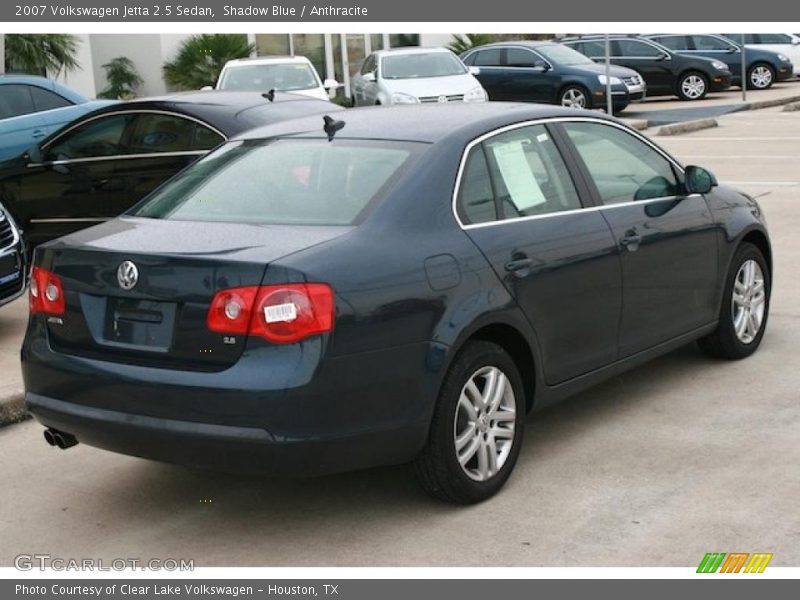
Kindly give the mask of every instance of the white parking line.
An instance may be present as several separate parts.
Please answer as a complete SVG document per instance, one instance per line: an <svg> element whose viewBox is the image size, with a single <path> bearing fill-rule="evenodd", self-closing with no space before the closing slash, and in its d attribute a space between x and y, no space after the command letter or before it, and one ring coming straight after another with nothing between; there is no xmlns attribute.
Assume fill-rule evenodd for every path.
<svg viewBox="0 0 800 600"><path fill-rule="evenodd" d="M800 186L800 182L782 181L728 181L726 180L722 182L725 184L741 186L748 185L757 186L780 187L791 187Z"/></svg>
<svg viewBox="0 0 800 600"><path fill-rule="evenodd" d="M698 136L692 137L683 137L675 136L670 138L669 142L676 141L689 141L693 142L700 141L723 141L727 142L734 141L800 141L800 137L797 136L793 137L786 136L774 137L702 137Z"/></svg>

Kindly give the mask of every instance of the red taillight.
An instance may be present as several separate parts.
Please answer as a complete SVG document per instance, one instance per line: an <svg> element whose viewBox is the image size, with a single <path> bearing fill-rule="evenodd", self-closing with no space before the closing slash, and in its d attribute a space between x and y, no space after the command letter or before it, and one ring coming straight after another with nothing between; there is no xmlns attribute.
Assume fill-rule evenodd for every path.
<svg viewBox="0 0 800 600"><path fill-rule="evenodd" d="M65 304L63 287L60 278L56 275L46 270L33 265L31 272L30 289L30 314L42 313L52 315L62 315L65 311Z"/></svg>
<svg viewBox="0 0 800 600"><path fill-rule="evenodd" d="M213 298L207 318L209 330L230 335L256 335L275 343L293 343L314 335L333 331L335 306L332 288L326 284L308 283L232 288L218 292Z"/></svg>

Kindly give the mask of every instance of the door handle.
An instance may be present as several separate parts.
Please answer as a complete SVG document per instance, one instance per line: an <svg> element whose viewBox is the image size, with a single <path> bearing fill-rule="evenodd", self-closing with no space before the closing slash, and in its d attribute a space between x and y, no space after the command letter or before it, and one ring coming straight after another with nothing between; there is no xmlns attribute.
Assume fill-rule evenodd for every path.
<svg viewBox="0 0 800 600"><path fill-rule="evenodd" d="M32 137L35 138L41 138L45 136L46 135L45 131L41 130L42 129L37 129L32 132Z"/></svg>
<svg viewBox="0 0 800 600"><path fill-rule="evenodd" d="M504 267L506 271L511 272L517 272L526 269L530 268L534 261L530 258L526 257L519 257L521 258L516 258L506 263Z"/></svg>
<svg viewBox="0 0 800 600"><path fill-rule="evenodd" d="M635 229L631 229L626 232L620 240L620 245L626 248L630 251L636 251L642 241L642 236L637 233Z"/></svg>

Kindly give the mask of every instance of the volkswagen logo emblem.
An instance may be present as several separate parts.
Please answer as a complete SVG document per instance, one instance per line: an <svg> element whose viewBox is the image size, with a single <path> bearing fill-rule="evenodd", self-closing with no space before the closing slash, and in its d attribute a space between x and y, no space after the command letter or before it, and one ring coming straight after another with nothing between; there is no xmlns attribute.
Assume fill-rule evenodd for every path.
<svg viewBox="0 0 800 600"><path fill-rule="evenodd" d="M440 95L438 98L438 102L441 103L447 103L448 101L448 97L445 95Z"/></svg>
<svg viewBox="0 0 800 600"><path fill-rule="evenodd" d="M132 261L124 261L119 266L117 270L117 280L120 287L125 290L130 290L135 287L138 282L139 275L137 266Z"/></svg>

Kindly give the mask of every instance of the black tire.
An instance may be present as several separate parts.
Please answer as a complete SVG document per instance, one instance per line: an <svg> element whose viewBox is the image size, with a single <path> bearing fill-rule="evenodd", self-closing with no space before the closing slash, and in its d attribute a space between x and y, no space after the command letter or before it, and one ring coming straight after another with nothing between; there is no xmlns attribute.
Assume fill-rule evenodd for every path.
<svg viewBox="0 0 800 600"><path fill-rule="evenodd" d="M749 89L760 90L769 89L775 81L776 75L775 69L767 63L759 62L751 66L747 71L747 88ZM768 81L761 84L753 81L753 77L757 70L765 77L769 77Z"/></svg>
<svg viewBox="0 0 800 600"><path fill-rule="evenodd" d="M707 336L698 340L699 347L707 354L714 357L734 360L747 357L754 353L760 345L767 324L771 294L771 279L766 260L761 251L751 243L744 243L737 249L726 277L723 297L717 329ZM745 262L751 260L756 261L763 273L765 298L764 303L764 313L760 328L752 341L745 343L737 336L734 326L732 300L735 281L740 269Z"/></svg>
<svg viewBox="0 0 800 600"><path fill-rule="evenodd" d="M689 71L682 74L678 79L676 93L681 100L688 101L693 101L702 99L708 94L709 81L706 75L698 71ZM701 80L703 89L699 94L690 93L686 88L687 84L696 80Z"/></svg>
<svg viewBox="0 0 800 600"><path fill-rule="evenodd" d="M570 94L574 96L580 95L584 99L584 103L580 106L572 105L571 108L581 108L588 109L592 108L592 100L591 96L586 88L577 84L570 84L561 89L558 96L557 103L562 106L570 106L564 103Z"/></svg>
<svg viewBox="0 0 800 600"><path fill-rule="evenodd" d="M427 444L411 465L422 488L433 497L448 502L459 504L470 504L482 501L497 493L507 480L518 458L523 437L526 406L523 383L517 367L509 354L501 347L493 343L482 341L471 341L466 344L455 359L444 379L433 415ZM496 472L483 481L478 481L469 476L458 460L455 438L459 400L466 384L484 367L494 367L504 374L513 391L515 410L513 421L513 437L503 463ZM473 437L487 439L488 435L475 428ZM476 461L480 450L473 455Z"/></svg>

